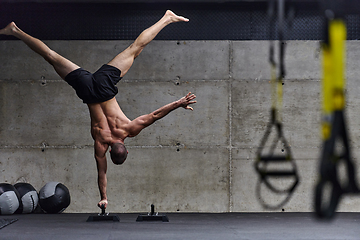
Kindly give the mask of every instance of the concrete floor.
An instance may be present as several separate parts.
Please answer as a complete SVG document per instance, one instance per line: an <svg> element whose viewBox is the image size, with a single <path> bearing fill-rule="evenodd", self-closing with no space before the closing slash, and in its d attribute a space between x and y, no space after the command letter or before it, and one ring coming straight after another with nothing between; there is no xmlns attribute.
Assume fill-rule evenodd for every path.
<svg viewBox="0 0 360 240"><path fill-rule="evenodd" d="M360 213L338 213L335 219L329 222L321 222L315 219L313 213L252 213L194 214L178 213L180 214L167 214L170 222L166 223L160 222L136 222L137 214L118 214L121 222L85 222L90 214L58 214L54 215L46 214L13 215L9 216L0 216L0 219L18 218L18 221L0 229L0 239L12 240L21 239L60 239L64 240L79 239L124 239L128 240L133 239L205 239L209 240L214 239L228 240L233 239L257 239L261 240L272 239L276 240L289 239L324 239L328 240L339 239L360 239Z"/></svg>

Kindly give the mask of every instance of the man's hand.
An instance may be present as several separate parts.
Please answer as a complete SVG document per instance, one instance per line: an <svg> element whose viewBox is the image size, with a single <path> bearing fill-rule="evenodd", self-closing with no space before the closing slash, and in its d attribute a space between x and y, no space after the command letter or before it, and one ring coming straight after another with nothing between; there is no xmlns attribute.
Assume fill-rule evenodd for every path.
<svg viewBox="0 0 360 240"><path fill-rule="evenodd" d="M98 206L100 209L103 204L106 210L108 203L107 199L105 199L101 200L98 204Z"/></svg>
<svg viewBox="0 0 360 240"><path fill-rule="evenodd" d="M193 108L189 106L188 105L196 103L196 100L192 100L196 98L196 96L190 92L187 95L178 100L180 102L180 106L186 109L189 109L193 111Z"/></svg>
<svg viewBox="0 0 360 240"><path fill-rule="evenodd" d="M190 92L186 95L186 96L176 101L170 103L160 108L149 114L143 115L135 119L128 124L127 123L126 129L129 134L128 137L133 137L140 133L140 131L146 127L147 127L152 124L156 121L162 118L168 114L172 111L180 107L187 109L193 110L193 108L189 106L188 105L196 103L195 99L196 97L195 95Z"/></svg>

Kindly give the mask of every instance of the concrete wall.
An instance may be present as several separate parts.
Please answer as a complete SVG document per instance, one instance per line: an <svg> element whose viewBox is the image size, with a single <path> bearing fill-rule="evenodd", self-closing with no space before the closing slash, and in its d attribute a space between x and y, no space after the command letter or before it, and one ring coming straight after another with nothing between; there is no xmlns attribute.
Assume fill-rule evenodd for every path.
<svg viewBox="0 0 360 240"><path fill-rule="evenodd" d="M193 112L179 109L145 130L135 138L125 140L129 150L128 159L124 165L116 166L109 163L108 176L109 212L147 212L153 202L159 212L252 212L264 211L255 194L255 189L258 178L253 167L255 152L269 120L270 98L270 70L268 62L268 42L258 41L153 41L142 53L126 76L118 85L120 91L116 98L126 115L131 119L154 110L161 106L178 99L190 91L197 95L197 102ZM0 41L0 181L14 184L19 181L29 182L38 190L49 181L63 182L71 191L72 203L66 212L94 212L99 198L96 179L96 169L90 132L90 120L87 107L77 98L73 89L58 77L50 65L30 50L20 41ZM301 179L300 184L290 201L283 207L285 211L313 211L313 187L317 179L317 169L321 143L320 134L320 102L321 56L318 42L308 41L295 41L287 43L286 58L287 79L284 86L284 99L283 116L285 136L289 142L298 166ZM132 42L124 41L46 41L50 47L89 71L94 71L128 46ZM360 54L360 42L348 42L348 117L355 160L359 159L360 135L360 120L357 116L360 86L356 81L360 71L357 60ZM360 211L359 197L344 197L339 207L339 211ZM276 203L278 198L269 194L266 199L271 203ZM281 145L275 150L281 153Z"/></svg>

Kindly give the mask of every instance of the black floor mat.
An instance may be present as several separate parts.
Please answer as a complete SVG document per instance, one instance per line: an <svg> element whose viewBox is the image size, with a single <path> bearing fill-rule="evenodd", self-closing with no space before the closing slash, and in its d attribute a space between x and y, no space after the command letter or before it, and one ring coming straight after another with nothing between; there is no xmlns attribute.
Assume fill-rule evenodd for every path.
<svg viewBox="0 0 360 240"><path fill-rule="evenodd" d="M0 229L1 229L17 221L19 219L0 219Z"/></svg>

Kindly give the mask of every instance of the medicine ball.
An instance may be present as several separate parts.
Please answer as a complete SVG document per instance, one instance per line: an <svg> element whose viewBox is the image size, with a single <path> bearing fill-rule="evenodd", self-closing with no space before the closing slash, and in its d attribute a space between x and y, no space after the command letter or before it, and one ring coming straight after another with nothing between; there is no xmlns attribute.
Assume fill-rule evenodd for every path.
<svg viewBox="0 0 360 240"><path fill-rule="evenodd" d="M31 184L27 183L16 183L14 186L19 193L21 202L20 206L16 213L30 213L34 212L38 204L39 198L38 199L38 194L34 187Z"/></svg>
<svg viewBox="0 0 360 240"><path fill-rule="evenodd" d="M70 195L69 191L66 186L58 182L49 182L43 187L41 189L39 193L39 202L42 209L47 213L60 213L64 211L70 204Z"/></svg>
<svg viewBox="0 0 360 240"><path fill-rule="evenodd" d="M16 212L20 205L20 197L18 192L14 186L10 184L6 183L0 183L0 215L7 215L12 214Z"/></svg>

